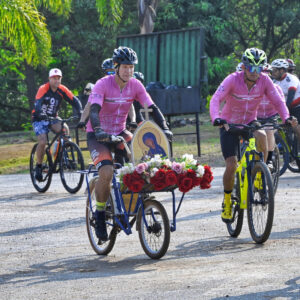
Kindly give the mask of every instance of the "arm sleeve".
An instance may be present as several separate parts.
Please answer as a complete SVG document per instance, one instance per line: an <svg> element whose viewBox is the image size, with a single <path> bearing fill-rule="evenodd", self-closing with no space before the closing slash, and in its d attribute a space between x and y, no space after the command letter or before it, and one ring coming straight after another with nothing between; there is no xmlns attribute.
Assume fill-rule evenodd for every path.
<svg viewBox="0 0 300 300"><path fill-rule="evenodd" d="M266 79L265 90L265 94L271 102L272 103L274 107L276 107L279 114L283 122L290 116L289 113L288 109L285 103L283 102L279 92L278 91L273 83L269 77L265 77Z"/></svg>
<svg viewBox="0 0 300 300"><path fill-rule="evenodd" d="M220 117L220 111L219 113L220 105L226 99L227 95L229 95L233 82L234 79L233 79L232 75L228 75L219 86L218 88L212 97L210 103L210 116L213 123L215 119Z"/></svg>
<svg viewBox="0 0 300 300"><path fill-rule="evenodd" d="M296 89L292 87L293 88L289 88L288 91L286 102L287 106L290 107L295 97L296 91Z"/></svg>
<svg viewBox="0 0 300 300"><path fill-rule="evenodd" d="M90 114L90 119L91 125L94 131L95 131L95 128L100 128L100 122L99 113L101 109L101 106L99 104L95 103L91 105Z"/></svg>
<svg viewBox="0 0 300 300"><path fill-rule="evenodd" d="M153 104L148 107L152 109L152 115L155 122L156 123L164 130L169 130L165 119L159 108L154 104Z"/></svg>

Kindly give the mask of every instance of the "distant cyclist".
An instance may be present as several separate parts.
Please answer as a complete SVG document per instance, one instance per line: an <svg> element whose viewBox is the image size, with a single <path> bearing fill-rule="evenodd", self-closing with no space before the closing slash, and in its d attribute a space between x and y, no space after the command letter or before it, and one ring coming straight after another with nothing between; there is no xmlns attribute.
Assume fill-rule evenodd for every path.
<svg viewBox="0 0 300 300"><path fill-rule="evenodd" d="M62 100L65 100L73 106L79 117L81 112L82 107L78 98L74 96L70 90L65 86L61 84L62 74L60 69L55 68L50 70L49 75L49 82L41 86L40 87L37 93L32 114L33 128L38 139L37 154L37 159L36 172L35 176L38 181L42 181L42 163L47 141L47 134L51 128L55 132L61 131L61 123L59 120L51 121L46 120L48 116L53 117L58 117L58 113Z"/></svg>
<svg viewBox="0 0 300 300"><path fill-rule="evenodd" d="M290 114L296 117L300 124L300 82L297 76L294 75L287 72L289 65L286 59L277 59L272 61L271 65L272 69L271 73L274 83L280 86L285 96L286 104L290 110ZM300 139L300 126L295 128L299 141Z"/></svg>
<svg viewBox="0 0 300 300"><path fill-rule="evenodd" d="M296 66L293 60L291 59L286 59L288 63L289 66L288 67L287 72L291 74L296 75L294 74L296 67Z"/></svg>
<svg viewBox="0 0 300 300"><path fill-rule="evenodd" d="M213 125L220 127L220 139L223 156L225 160L225 171L223 176L224 194L221 217L224 222L231 222L233 215L232 211L231 194L233 189L235 173L237 166L237 154L239 142L239 137L229 132L227 123L232 123L249 124L256 121L257 109L265 94L275 107L277 107L280 115L283 121L287 121L289 117L289 113L278 92L268 75L262 73L263 67L267 62L267 58L265 52L256 48L249 48L244 53L242 57L242 72L235 72L227 76L217 89L212 98L210 104L210 113ZM264 158L267 159L266 135L264 131L258 130L254 132L258 151L264 152ZM225 103L220 114L220 107L223 102Z"/></svg>
<svg viewBox="0 0 300 300"><path fill-rule="evenodd" d="M98 171L99 177L95 187L96 197L96 234L100 241L104 241L108 239L105 221L105 207L110 191L113 172L113 165L110 140L111 135L122 135L127 142L131 140L132 134L126 128L126 120L130 107L135 99L142 105L151 108L154 121L161 127L169 138L172 139L172 134L167 125L164 117L157 106L153 102L150 96L146 91L143 85L137 79L133 78L134 66L139 62L135 51L127 47L120 47L114 50L113 57L116 73L115 75L107 76L97 81L88 101L91 103L90 120L87 125L88 148L94 163ZM117 144L116 150L123 150L124 144Z"/></svg>
<svg viewBox="0 0 300 300"><path fill-rule="evenodd" d="M261 101L257 110L257 118L258 120L262 125L265 124L267 125L270 120L276 122L278 117L278 112L277 107L273 105L271 101L264 95L263 99ZM273 153L275 146L275 135L274 137L275 130L267 127L266 126L265 130L267 137L267 145L268 155L266 161L267 164L271 172L272 172L274 168L272 159L273 157ZM282 102L285 104L285 100L283 92L281 88L276 83L275 86L277 90L281 97ZM272 68L270 64L265 64L264 67L263 72L269 75L270 71L271 73Z"/></svg>

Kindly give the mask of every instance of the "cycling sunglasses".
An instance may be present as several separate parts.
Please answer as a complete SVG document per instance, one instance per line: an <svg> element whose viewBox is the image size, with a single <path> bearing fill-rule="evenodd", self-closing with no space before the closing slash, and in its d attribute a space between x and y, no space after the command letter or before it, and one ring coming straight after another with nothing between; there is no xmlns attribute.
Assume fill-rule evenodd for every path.
<svg viewBox="0 0 300 300"><path fill-rule="evenodd" d="M114 75L115 73L115 71L108 71L107 70L106 75Z"/></svg>
<svg viewBox="0 0 300 300"><path fill-rule="evenodd" d="M246 69L251 73L257 72L255 73L260 74L262 72L263 68L262 66L256 66L250 65L246 65Z"/></svg>

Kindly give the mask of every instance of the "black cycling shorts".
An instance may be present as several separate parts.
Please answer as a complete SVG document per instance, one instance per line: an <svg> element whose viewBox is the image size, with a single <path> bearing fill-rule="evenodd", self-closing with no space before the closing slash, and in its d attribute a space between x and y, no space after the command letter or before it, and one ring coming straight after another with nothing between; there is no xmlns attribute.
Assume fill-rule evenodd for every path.
<svg viewBox="0 0 300 300"><path fill-rule="evenodd" d="M226 131L223 126L221 129L220 127L220 138L221 148L224 159L225 159L232 156L238 156L238 152L240 140L240 136L243 138L248 140L250 136L249 135L249 134L245 132L245 133L238 134Z"/></svg>

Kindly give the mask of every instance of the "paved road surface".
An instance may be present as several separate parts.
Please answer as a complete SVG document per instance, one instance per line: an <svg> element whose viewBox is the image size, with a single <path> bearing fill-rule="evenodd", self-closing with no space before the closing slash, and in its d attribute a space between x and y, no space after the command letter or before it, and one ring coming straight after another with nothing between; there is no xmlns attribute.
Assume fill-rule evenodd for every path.
<svg viewBox="0 0 300 300"><path fill-rule="evenodd" d="M136 230L131 236L119 235L113 251L106 257L96 256L89 244L86 232L84 215L85 211L85 202L84 189L74 196L65 192L59 178L55 177L49 191L44 194L38 194L32 186L28 175L14 175L0 176L0 299L165 299L300 299L300 174L287 173L281 178L277 195L274 224L270 239L263 245L257 245L251 240L245 216L243 231L238 239L230 238L220 218L220 208L222 197L221 177L223 168L214 169L215 178L212 189L204 191L195 189L185 198L178 216L177 231L171 234L170 248L162 259L157 261L150 259L143 253ZM157 195L165 206L170 218L171 210L170 194L161 193Z"/></svg>

